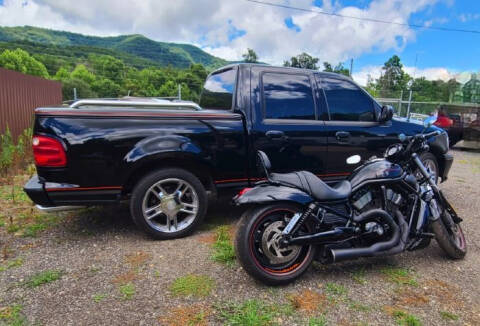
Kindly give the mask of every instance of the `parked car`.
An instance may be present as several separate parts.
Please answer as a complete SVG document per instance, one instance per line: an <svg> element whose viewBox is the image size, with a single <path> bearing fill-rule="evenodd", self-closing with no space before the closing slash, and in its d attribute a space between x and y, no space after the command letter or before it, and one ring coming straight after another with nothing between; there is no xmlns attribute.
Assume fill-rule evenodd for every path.
<svg viewBox="0 0 480 326"><path fill-rule="evenodd" d="M262 149L272 160L274 173L307 169L328 182L338 181L348 176L356 166L346 164L346 158L355 153L365 160L373 156L381 156L388 146L396 142L399 133L412 135L422 131L423 125L389 117L390 108L380 106L372 97L349 78L336 74L300 69L251 64L233 64L215 71L208 76L198 105L192 102L134 98L115 100L79 100L69 107L37 108L35 114L33 148L38 174L25 185L25 191L33 201L45 209L56 209L60 206L110 204L129 199L132 217L138 226L156 238L165 239L188 235L201 223L207 209L208 197L215 198L224 193L251 185L262 177L256 168L255 152ZM422 157L426 166L438 178L446 179L453 159L448 153L448 137L444 131L432 141L430 148Z"/></svg>
<svg viewBox="0 0 480 326"><path fill-rule="evenodd" d="M448 133L449 139L449 144L451 148L456 144L463 139L463 133L464 129L463 126L463 122L461 114L447 113L447 108L442 106L438 109L438 115L437 120L434 125L443 129Z"/></svg>

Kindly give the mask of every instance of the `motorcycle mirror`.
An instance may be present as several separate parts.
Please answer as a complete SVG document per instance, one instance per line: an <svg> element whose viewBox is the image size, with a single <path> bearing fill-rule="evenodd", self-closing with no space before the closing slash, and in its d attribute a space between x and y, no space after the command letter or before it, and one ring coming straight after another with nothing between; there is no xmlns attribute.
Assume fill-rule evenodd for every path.
<svg viewBox="0 0 480 326"><path fill-rule="evenodd" d="M346 163L349 164L358 164L361 160L361 159L360 155L354 155L352 156L351 156L346 159Z"/></svg>
<svg viewBox="0 0 480 326"><path fill-rule="evenodd" d="M437 116L430 116L426 118L423 122L423 124L425 128L429 128L431 126L436 122L437 118Z"/></svg>
<svg viewBox="0 0 480 326"><path fill-rule="evenodd" d="M401 132L398 136L398 139L402 142L404 142L406 139L406 135L402 133Z"/></svg>

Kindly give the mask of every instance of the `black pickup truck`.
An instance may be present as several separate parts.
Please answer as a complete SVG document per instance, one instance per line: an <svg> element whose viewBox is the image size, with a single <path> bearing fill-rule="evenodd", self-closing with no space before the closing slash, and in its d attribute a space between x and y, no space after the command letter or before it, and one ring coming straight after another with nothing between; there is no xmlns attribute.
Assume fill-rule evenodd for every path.
<svg viewBox="0 0 480 326"><path fill-rule="evenodd" d="M255 152L260 149L269 155L275 172L309 170L330 183L346 178L357 165L347 165L346 159L356 153L364 160L374 156L381 156L388 145L396 142L400 133L410 135L422 131L422 125L389 117L387 107L381 107L370 95L348 78L340 75L309 70L252 64L233 64L211 73L206 80L199 105L185 101L170 101L159 99L125 98L117 100L79 100L69 107L39 108L35 111L33 150L38 174L25 185L25 191L40 208L53 210L69 206L102 205L129 199L132 216L137 225L155 237L163 239L183 236L193 231L204 218L209 199L252 184L263 178L256 167ZM446 178L453 159L448 153L448 136L444 133L430 145L431 151L422 158L437 177Z"/></svg>

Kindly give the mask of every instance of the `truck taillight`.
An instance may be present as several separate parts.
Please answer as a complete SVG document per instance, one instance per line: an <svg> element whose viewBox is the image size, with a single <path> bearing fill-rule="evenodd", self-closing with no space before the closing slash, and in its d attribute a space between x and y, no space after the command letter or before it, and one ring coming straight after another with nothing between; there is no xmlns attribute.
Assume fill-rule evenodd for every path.
<svg viewBox="0 0 480 326"><path fill-rule="evenodd" d="M62 167L66 166L67 162L66 155L64 148L61 142L53 138L44 136L34 136L32 140L32 144L34 157L36 165L42 167Z"/></svg>

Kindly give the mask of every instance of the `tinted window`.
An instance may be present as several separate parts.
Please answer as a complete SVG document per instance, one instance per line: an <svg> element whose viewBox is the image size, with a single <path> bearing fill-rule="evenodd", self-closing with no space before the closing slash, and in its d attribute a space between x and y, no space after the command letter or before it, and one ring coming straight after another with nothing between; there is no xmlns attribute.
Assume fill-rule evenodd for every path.
<svg viewBox="0 0 480 326"><path fill-rule="evenodd" d="M373 100L367 95L357 86L353 83L347 80L328 77L322 79L322 86L325 92L326 98L328 105L331 120L352 121L374 121L374 115Z"/></svg>
<svg viewBox="0 0 480 326"><path fill-rule="evenodd" d="M232 102L235 82L236 73L236 69L232 69L211 75L206 79L202 93L200 102L200 106L207 109L215 109L230 110L232 106Z"/></svg>
<svg viewBox="0 0 480 326"><path fill-rule="evenodd" d="M294 119L311 120L315 119L315 109L309 77L305 75L296 75L276 73L265 73L262 79L263 85L265 112L265 118L270 119Z"/></svg>

